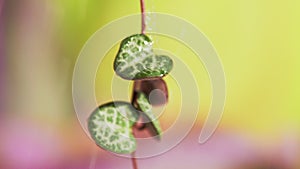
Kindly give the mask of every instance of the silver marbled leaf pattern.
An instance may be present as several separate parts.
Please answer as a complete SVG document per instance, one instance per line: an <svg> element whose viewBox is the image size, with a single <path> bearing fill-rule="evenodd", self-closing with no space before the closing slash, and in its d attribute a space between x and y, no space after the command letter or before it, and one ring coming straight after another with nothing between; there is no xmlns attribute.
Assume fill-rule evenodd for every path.
<svg viewBox="0 0 300 169"><path fill-rule="evenodd" d="M88 128L91 135L96 144L104 149L115 153L124 154L133 153L136 149L136 141L132 133L132 127L138 118L138 114L136 110L132 106L132 105L126 102L111 102L106 104L102 105L95 110L93 112L90 116L88 120Z"/></svg>
<svg viewBox="0 0 300 169"><path fill-rule="evenodd" d="M162 77L169 73L173 66L173 62L171 58L167 56L161 55L155 55L152 48L153 43L151 39L147 36L143 34L137 34L128 37L124 39L121 43L120 48L114 61L114 69L116 73L120 76L125 79L131 80L142 79L147 78Z"/></svg>

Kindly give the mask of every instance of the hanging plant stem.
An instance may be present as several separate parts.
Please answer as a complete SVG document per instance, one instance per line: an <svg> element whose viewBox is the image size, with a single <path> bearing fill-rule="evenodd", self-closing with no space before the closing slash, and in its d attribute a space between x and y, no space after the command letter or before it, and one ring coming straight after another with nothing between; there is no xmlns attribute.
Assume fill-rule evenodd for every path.
<svg viewBox="0 0 300 169"><path fill-rule="evenodd" d="M145 34L146 25L145 20L145 5L144 0L140 0L141 16L141 33L144 34ZM133 169L138 169L137 162L135 156L135 152L134 152L131 154L131 158Z"/></svg>
<svg viewBox="0 0 300 169"><path fill-rule="evenodd" d="M141 23L142 27L141 32L143 34L145 34L146 27L146 23L145 18L146 17L145 12L145 5L144 0L140 0L141 14Z"/></svg>
<svg viewBox="0 0 300 169"><path fill-rule="evenodd" d="M134 151L131 155L131 158L133 169L138 169L137 162L135 157L135 153Z"/></svg>

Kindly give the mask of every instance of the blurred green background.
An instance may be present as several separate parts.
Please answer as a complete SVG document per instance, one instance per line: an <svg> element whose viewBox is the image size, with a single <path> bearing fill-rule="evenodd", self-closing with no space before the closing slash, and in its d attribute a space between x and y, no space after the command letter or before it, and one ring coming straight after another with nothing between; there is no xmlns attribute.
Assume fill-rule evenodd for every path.
<svg viewBox="0 0 300 169"><path fill-rule="evenodd" d="M150 12L162 12L183 18L196 26L208 37L215 47L223 64L226 76L227 92L224 115L216 133L205 145L198 145L197 139L210 106L211 96L209 79L204 69L195 73L203 101L196 124L187 138L172 151L158 157L138 161L140 168L181 168L185 167L215 169L256 169L261 168L296 169L300 168L300 108L299 104L300 96L300 56L300 21L300 1L292 0L281 1L261 0L244 1L238 0L214 1L192 0L188 1L170 0L146 0L146 10ZM106 24L121 17L139 13L139 0L126 1L122 0L105 1L98 0L3 0L0 2L1 16L1 70L4 75L1 79L1 99L2 103L0 125L0 168L34 169L39 168L71 168L131 168L130 160L120 158L105 152L96 147L83 131L76 117L72 104L72 74L75 63L80 51L85 43L93 33ZM193 71L200 65L194 64L188 52L177 50L179 56L186 60ZM97 79L97 91L110 85ZM179 44L167 40L162 46L174 48ZM99 103L110 98L98 94ZM170 124L171 119L162 119L161 123ZM108 57L113 61L113 49ZM167 79L173 91L171 81Z"/></svg>

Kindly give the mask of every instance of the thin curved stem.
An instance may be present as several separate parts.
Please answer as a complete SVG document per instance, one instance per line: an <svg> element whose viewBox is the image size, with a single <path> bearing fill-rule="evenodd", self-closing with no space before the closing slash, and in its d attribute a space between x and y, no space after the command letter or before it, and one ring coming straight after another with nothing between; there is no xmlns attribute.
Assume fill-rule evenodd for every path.
<svg viewBox="0 0 300 169"><path fill-rule="evenodd" d="M146 27L145 16L145 5L144 0L140 0L141 14L141 26L142 24L141 33L144 34L145 34ZM134 151L131 155L131 158L133 169L138 169L136 157L135 159L135 153ZM132 104L134 104L133 101L132 99ZM133 100L134 98L134 93L133 95ZM133 134L135 134L134 132Z"/></svg>
<svg viewBox="0 0 300 169"><path fill-rule="evenodd" d="M135 155L135 150L133 153L132 151L131 158L133 169L138 169L137 163ZM133 134L135 137L135 133L133 129Z"/></svg>
<svg viewBox="0 0 300 169"><path fill-rule="evenodd" d="M133 167L133 169L138 169L137 162L135 157L135 153L134 151L131 155L131 159Z"/></svg>
<svg viewBox="0 0 300 169"><path fill-rule="evenodd" d="M141 32L143 34L145 34L146 27L146 23L145 18L146 17L145 12L145 5L144 0L140 0L141 14L141 23L142 27Z"/></svg>

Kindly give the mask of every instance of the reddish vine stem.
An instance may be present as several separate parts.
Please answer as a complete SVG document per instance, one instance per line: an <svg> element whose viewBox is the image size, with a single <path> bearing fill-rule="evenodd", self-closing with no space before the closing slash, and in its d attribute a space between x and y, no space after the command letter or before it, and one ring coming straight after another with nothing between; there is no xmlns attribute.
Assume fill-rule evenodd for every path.
<svg viewBox="0 0 300 169"><path fill-rule="evenodd" d="M138 169L137 162L135 155L135 151L131 153L131 158L133 169ZM132 101L131 102L134 107L136 97L135 94L134 90L132 96ZM133 127L138 129L138 124L137 123L139 122L136 122L136 123ZM132 133L134 137L136 137L134 129L131 131L134 133Z"/></svg>
<svg viewBox="0 0 300 169"><path fill-rule="evenodd" d="M133 167L133 169L138 169L137 162L135 157L135 153L134 151L131 155L131 159Z"/></svg>
<svg viewBox="0 0 300 169"><path fill-rule="evenodd" d="M142 24L141 22L142 27L141 32L143 34L145 34L146 25L145 16L146 18L145 11L145 5L144 0L140 0L141 14L141 20Z"/></svg>
<svg viewBox="0 0 300 169"><path fill-rule="evenodd" d="M145 5L144 0L140 0L141 16L141 33L144 34L145 34L146 27L145 16L146 18L145 11ZM135 153L134 151L131 155L131 158L133 169L138 169L137 162L135 155ZM133 104L133 101L132 102Z"/></svg>

